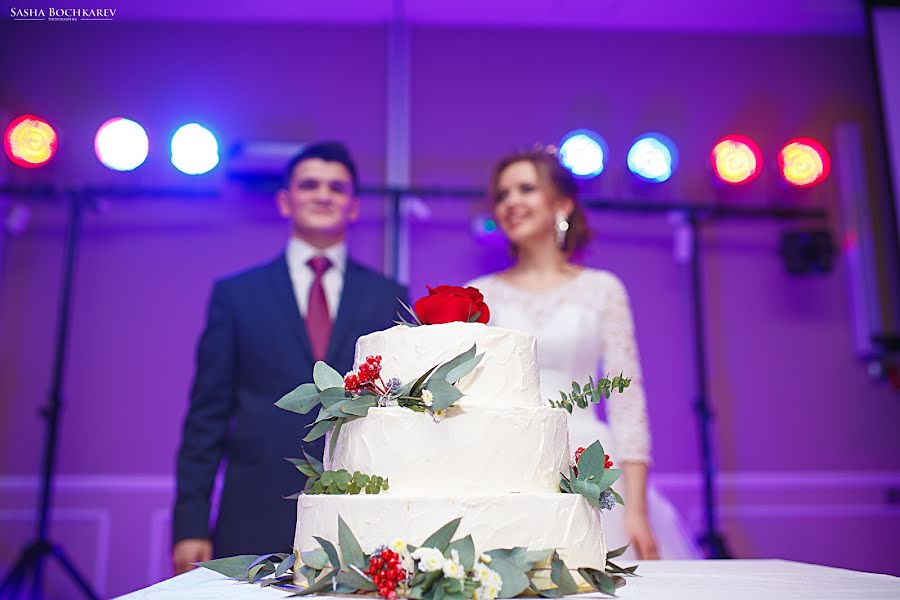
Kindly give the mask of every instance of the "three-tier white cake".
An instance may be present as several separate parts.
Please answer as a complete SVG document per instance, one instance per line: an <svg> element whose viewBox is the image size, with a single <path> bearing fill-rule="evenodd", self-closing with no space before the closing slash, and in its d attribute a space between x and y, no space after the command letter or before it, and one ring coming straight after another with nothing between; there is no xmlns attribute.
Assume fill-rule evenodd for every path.
<svg viewBox="0 0 900 600"><path fill-rule="evenodd" d="M524 546L534 549L557 549L568 567L605 569L606 547L599 514L582 495L559 493L560 473L569 473L569 454L566 411L549 407L541 401L534 338L523 333L474 323L452 323L417 327L399 326L358 339L355 365L372 355L382 355L382 377L409 381L475 345L484 358L475 369L456 384L464 396L449 409L446 418L438 422L429 414L398 407L374 407L367 416L350 421L340 431L333 452L325 451L325 469L376 474L389 479L390 489L377 495L300 495L294 551L307 551L319 547L313 536L336 541L339 514L355 533L365 553L400 537L415 546L451 519L462 517L458 535L471 534L478 550Z"/></svg>

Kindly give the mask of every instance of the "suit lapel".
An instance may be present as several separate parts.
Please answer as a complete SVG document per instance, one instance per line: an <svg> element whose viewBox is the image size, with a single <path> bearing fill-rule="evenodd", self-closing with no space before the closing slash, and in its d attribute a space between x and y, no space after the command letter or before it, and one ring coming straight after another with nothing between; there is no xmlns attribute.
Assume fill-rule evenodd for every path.
<svg viewBox="0 0 900 600"><path fill-rule="evenodd" d="M364 269L349 257L346 264L343 284L338 311L331 335L327 356L329 364L334 364L340 348L347 342L352 330L353 323L360 310L364 307L366 303L358 301L365 296Z"/></svg>
<svg viewBox="0 0 900 600"><path fill-rule="evenodd" d="M271 281L274 288L276 301L287 323L287 329L295 334L307 358L311 363L313 357L310 343L307 335L305 321L300 313L289 272L285 254L282 254L272 262Z"/></svg>

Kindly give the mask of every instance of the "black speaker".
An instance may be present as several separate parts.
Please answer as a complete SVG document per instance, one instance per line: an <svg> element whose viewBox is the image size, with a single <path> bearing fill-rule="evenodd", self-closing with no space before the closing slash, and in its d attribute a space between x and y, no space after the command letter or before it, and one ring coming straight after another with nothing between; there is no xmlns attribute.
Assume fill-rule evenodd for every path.
<svg viewBox="0 0 900 600"><path fill-rule="evenodd" d="M790 275L825 274L832 273L836 248L831 232L827 230L803 230L801 231L789 231L782 233L779 253L783 260L785 268Z"/></svg>

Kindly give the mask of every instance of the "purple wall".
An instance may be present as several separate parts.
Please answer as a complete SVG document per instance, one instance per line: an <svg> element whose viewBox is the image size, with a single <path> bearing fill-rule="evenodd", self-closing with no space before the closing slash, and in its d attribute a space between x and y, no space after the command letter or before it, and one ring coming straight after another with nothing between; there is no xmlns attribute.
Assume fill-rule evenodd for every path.
<svg viewBox="0 0 900 600"><path fill-rule="evenodd" d="M592 127L606 135L616 164L588 190L596 195L636 195L620 164L630 139L647 130L662 130L679 144L682 168L655 199L715 200L704 160L717 137L736 130L756 138L770 164L780 144L798 134L830 141L836 123L857 122L874 145L872 77L864 39L850 38L725 37L671 34L418 28L412 32L412 175L415 183L484 186L492 159L517 146L556 141L571 127ZM710 389L719 417L717 429L724 525L733 549L740 557L776 557L900 573L892 548L900 529L897 508L885 504L885 490L900 487L900 454L895 432L900 416L896 395L869 380L864 367L851 355L846 276L841 262L831 277L788 279L776 254L780 225L730 222L704 231ZM213 278L268 258L280 249L286 233L268 198L248 197L219 174L209 179L225 189L222 199L197 201L111 201L87 219L77 271L53 532L105 596L122 593L168 576L168 523L173 459L191 375L194 347ZM0 27L0 111L38 113L61 125L65 149L46 173L11 174L20 182L44 176L66 182L105 181L179 184L160 150L136 173L121 178L102 170L89 149L94 130L104 119L119 114L142 121L159 149L176 125L186 119L202 119L217 131L224 148L237 139L345 139L356 152L366 182L381 183L384 171L387 36L383 28L259 25L48 24L30 29L4 22ZM35 206L28 231L4 242L0 289L0 565L10 560L31 533L42 428L36 409L45 402L52 360L65 214L59 206ZM694 524L699 523L698 466L691 402L693 388L686 273L672 258L672 227L665 218L594 214L598 235L584 262L616 271L631 289L654 427L656 482ZM475 241L469 233L470 218L484 207L458 201L432 201L432 217L412 227L411 283L414 295L427 283L460 282L504 263L502 246ZM369 199L350 248L366 262L380 268L383 242L380 201ZM755 184L757 203L789 200L772 178ZM835 209L837 186L832 179L803 202ZM874 189L880 189L879 162L871 160ZM68 584L56 576L53 585L65 596Z"/></svg>

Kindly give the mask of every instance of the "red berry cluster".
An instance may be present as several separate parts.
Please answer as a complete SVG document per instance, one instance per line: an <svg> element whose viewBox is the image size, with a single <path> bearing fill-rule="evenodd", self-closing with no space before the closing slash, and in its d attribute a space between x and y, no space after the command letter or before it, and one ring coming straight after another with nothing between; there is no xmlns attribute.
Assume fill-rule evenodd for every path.
<svg viewBox="0 0 900 600"><path fill-rule="evenodd" d="M380 596L388 600L396 600L397 596L396 589L399 583L407 578L407 574L405 570L401 568L399 555L391 550L386 549L377 554L373 554L369 562L369 567L367 573L371 577L377 588Z"/></svg>
<svg viewBox="0 0 900 600"><path fill-rule="evenodd" d="M577 465L579 460L585 449L584 447L580 447L575 451L574 456L575 466L573 467L576 477L578 473ZM608 469L612 467L613 463L610 459L609 455L605 453L605 468Z"/></svg>
<svg viewBox="0 0 900 600"><path fill-rule="evenodd" d="M381 367L382 356L368 356L365 362L359 365L357 372L352 372L347 374L344 379L345 387L345 391L357 392L368 387L372 387L374 391L378 391L376 381L380 381Z"/></svg>

